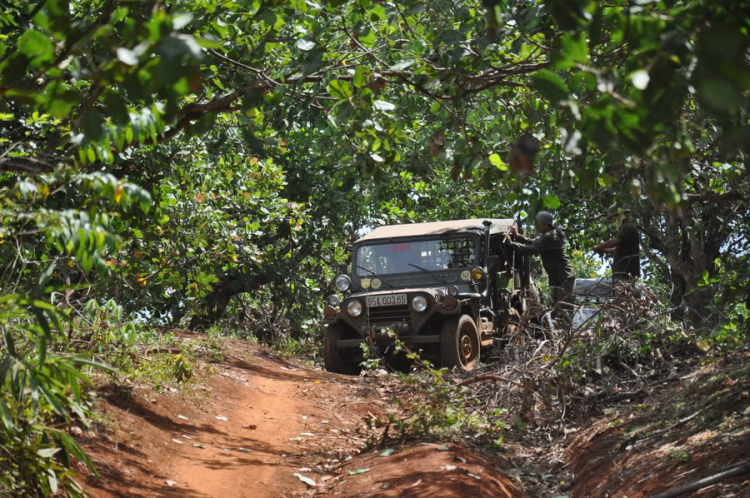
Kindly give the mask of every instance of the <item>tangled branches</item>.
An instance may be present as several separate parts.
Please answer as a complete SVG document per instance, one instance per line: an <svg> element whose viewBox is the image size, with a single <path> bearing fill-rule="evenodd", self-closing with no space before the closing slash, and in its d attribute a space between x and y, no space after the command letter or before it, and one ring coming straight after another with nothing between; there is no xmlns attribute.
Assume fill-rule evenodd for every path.
<svg viewBox="0 0 750 498"><path fill-rule="evenodd" d="M514 422L549 427L563 423L568 418L581 416L598 409L605 397L610 401L639 400L650 382L671 369L670 360L686 351L686 333L669 319L670 310L662 307L653 291L643 285L619 283L609 298L597 303L577 303L571 327L552 329L544 326L545 310L530 310L522 317L521 324L505 342L496 348L491 363L460 384L470 386L475 391L473 397L482 400L482 410L491 411L502 407L508 410Z"/></svg>

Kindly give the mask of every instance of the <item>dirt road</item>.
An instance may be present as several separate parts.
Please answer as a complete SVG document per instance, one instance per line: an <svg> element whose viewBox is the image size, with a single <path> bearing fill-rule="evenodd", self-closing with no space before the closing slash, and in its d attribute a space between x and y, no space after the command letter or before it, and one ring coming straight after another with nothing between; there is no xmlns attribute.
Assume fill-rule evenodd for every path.
<svg viewBox="0 0 750 498"><path fill-rule="evenodd" d="M90 433L83 439L101 473L100 479L88 478L84 486L92 497L290 497L297 496L404 497L523 496L510 481L481 459L459 447L421 444L398 448L391 456L381 456L377 451L360 452L370 434L363 426L363 416L387 412L387 401L376 396L370 379L345 377L306 369L265 354L256 347L238 341L223 362L211 365L214 372L190 392L157 394L145 389L105 391L107 431L96 436Z"/></svg>

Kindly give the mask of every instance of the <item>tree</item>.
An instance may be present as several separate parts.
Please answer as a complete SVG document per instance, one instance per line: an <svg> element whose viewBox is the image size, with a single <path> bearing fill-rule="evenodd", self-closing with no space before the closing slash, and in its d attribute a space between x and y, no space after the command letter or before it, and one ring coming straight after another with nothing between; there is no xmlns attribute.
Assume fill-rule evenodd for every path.
<svg viewBox="0 0 750 498"><path fill-rule="evenodd" d="M125 247L134 255L161 235L156 230L164 216L190 224L200 217L193 211L202 187L188 177L199 172L193 160L219 172L208 182L231 197L237 193L225 180L248 167L247 159L258 158L258 168L277 165L296 182L317 184L321 190L306 198L297 184L287 185L310 213L307 237L322 243L315 218L321 216L325 189L345 184L350 207L356 194L367 191L382 199L403 171L428 184L433 181L481 179L478 189L507 189L511 209L560 206L560 201L578 200L581 191L636 194L645 212L677 220L645 227L682 285L675 301L694 294L705 270L713 277L716 249L679 264L678 245L660 242L658 232L668 226L685 226L680 236L695 233L695 225L683 212L718 195L732 214L747 196L746 150L748 14L741 4L667 1L633 5L623 2L437 1L432 10L417 2L269 2L142 2L49 0L31 5L18 1L3 14L5 39L0 46L4 150L0 168L19 190L33 188L54 193L35 207L61 211L84 208L88 216L97 215L80 195L64 198L46 176L55 171L63 182L104 170L122 177L103 175L116 197L131 181L159 194L156 225L127 219L104 231L132 241ZM134 305L174 310L201 298L210 300L202 309L224 309L225 296L277 280L245 262L208 263L206 254L169 276L171 262L158 264L127 256L128 269L143 266L142 278L158 272L158 289L150 278L108 289L109 294L131 293ZM210 234L197 225L185 231L186 239L204 240L206 253L239 254L236 247L202 238L225 236L233 229L227 216ZM79 274L59 282L81 283L94 266L103 274L115 270L103 262L116 259L113 245L81 266ZM256 207L230 200L228 210L249 220L239 231L251 230L261 218ZM542 142L535 164L510 143L525 134ZM196 194L176 214L166 191L170 182ZM282 227L289 210L272 208L268 235ZM306 156L330 160L329 169L306 168ZM260 188L262 199L280 207L281 194ZM361 222L378 218L379 205L366 214L355 208ZM316 138L304 152L289 141ZM716 185L730 172L732 179L726 192ZM148 204L147 194L132 188L135 197ZM133 241L133 227L150 232ZM25 207L18 205L7 218L18 218ZM349 225L345 215L337 219L339 229ZM455 213L447 207L435 210L448 217ZM211 199L215 213L225 206ZM700 310L704 297L689 305ZM238 285L229 274L244 275ZM316 178L319 171L336 179Z"/></svg>

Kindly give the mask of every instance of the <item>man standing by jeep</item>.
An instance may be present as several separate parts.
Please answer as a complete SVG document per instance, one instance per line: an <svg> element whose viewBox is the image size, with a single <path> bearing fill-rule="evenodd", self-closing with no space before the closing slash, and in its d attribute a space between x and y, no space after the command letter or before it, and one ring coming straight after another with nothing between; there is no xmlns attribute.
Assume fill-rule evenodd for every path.
<svg viewBox="0 0 750 498"><path fill-rule="evenodd" d="M640 246L639 233L635 223L628 219L629 209L618 208L615 203L608 209L607 217L613 220L618 232L614 238L594 247L594 251L600 254L613 254L613 260L612 269L614 282L621 281L629 282L639 278L641 273L640 268Z"/></svg>
<svg viewBox="0 0 750 498"><path fill-rule="evenodd" d="M565 234L560 228L555 226L552 214L548 212L542 211L537 214L535 221L535 228L542 235L532 241L517 233L515 225L511 227L506 235L506 240L515 251L521 254L540 254L543 267L548 275L551 297L556 309L553 315L558 316L560 308L569 308L572 304L566 301L573 293L575 286L575 273L564 251ZM564 318L569 318L565 312Z"/></svg>

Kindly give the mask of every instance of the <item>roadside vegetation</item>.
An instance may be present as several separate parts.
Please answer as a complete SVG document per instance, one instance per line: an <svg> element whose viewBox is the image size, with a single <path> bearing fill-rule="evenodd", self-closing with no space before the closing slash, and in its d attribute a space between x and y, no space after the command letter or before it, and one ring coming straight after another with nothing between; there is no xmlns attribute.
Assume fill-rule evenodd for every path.
<svg viewBox="0 0 750 498"><path fill-rule="evenodd" d="M75 462L94 467L67 428L91 424L97 382L140 382L156 390L184 387L222 357L224 336L254 340L315 365L323 299L358 235L381 224L483 217L524 218L541 209L553 210L567 233L578 276L607 273L606 262L592 258L590 248L613 234L603 212L613 201L631 209L641 232L646 294L606 306L590 326L553 333L536 328L531 314L473 377L457 379L415 358L417 369L403 376L405 413L372 424L391 428L384 438L457 437L471 433L482 447L497 447L529 427L563 427L566 420L608 410L604 402L645 397L663 380L744 354L750 329L749 134L750 14L743 2L683 0L641 1L475 0L397 1L227 1L10 0L0 14L0 495L48 496L58 490L79 496ZM722 371L738 387L718 389L715 395L733 401L748 375ZM746 407L720 414L732 430L745 421ZM706 415L717 407L713 397L694 409ZM180 339L181 329L204 332L203 339ZM535 155L518 145L533 138L541 147Z"/></svg>

